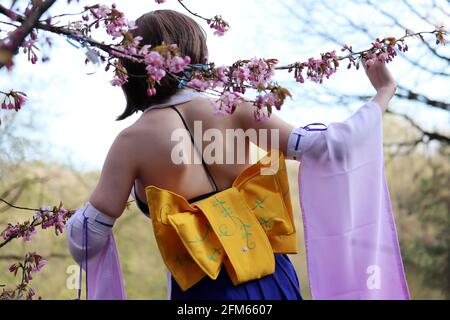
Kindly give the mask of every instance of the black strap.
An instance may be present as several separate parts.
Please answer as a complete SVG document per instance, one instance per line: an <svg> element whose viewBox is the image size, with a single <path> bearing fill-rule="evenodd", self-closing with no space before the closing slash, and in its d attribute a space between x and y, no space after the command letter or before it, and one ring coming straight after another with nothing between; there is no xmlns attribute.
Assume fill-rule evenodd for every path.
<svg viewBox="0 0 450 320"><path fill-rule="evenodd" d="M147 216L149 216L149 209L147 203L141 200L138 195L137 192L136 183L136 179L134 182L134 196L136 200L136 203L139 209Z"/></svg>
<svg viewBox="0 0 450 320"><path fill-rule="evenodd" d="M191 133L183 117L179 111L176 107L172 105L173 106L169 106L176 111L181 119L191 138L191 140L196 150L200 155L202 160L202 164L210 180L214 185L216 191L217 191L218 193L219 189L212 176L203 158L202 152L198 149L196 144L195 143L194 138Z"/></svg>

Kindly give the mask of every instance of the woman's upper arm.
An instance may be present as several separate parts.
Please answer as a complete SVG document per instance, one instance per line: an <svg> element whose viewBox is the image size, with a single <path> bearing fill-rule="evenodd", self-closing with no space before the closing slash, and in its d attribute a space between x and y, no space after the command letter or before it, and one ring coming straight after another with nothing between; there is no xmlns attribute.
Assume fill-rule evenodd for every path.
<svg viewBox="0 0 450 320"><path fill-rule="evenodd" d="M238 106L235 112L237 117L239 129L240 127L245 131L251 129L257 130L257 140L252 142L267 151L271 147L275 147L284 152L287 150L289 136L294 128L294 126L285 121L275 114L273 112L269 119L258 121L255 119L254 114L255 106L248 102L244 102ZM264 129L267 133L267 139L264 138ZM271 142L276 143L280 143L278 147L273 145Z"/></svg>
<svg viewBox="0 0 450 320"><path fill-rule="evenodd" d="M133 133L128 130L124 130L118 135L110 148L105 160L99 181L89 200L92 205L102 212L112 217L117 218L123 213L130 194L130 192L137 174L136 148L134 148Z"/></svg>

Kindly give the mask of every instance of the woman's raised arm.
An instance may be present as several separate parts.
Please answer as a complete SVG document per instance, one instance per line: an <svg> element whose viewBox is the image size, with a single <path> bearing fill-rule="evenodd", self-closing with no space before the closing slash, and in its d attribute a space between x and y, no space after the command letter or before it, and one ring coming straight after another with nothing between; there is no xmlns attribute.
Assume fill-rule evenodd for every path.
<svg viewBox="0 0 450 320"><path fill-rule="evenodd" d="M254 106L250 103L246 102L241 104L236 111L241 127L245 130L252 128L257 130L260 129L267 129L268 135L268 142L272 141L271 136L276 133L279 137L279 149L285 154L288 159L300 160L304 152L315 152L317 157L327 150L329 154L337 159L344 159L347 147L355 147L370 135L366 130L370 130L377 121L381 121L379 117L387 108L390 101L394 95L396 90L396 83L391 74L384 63L377 61L367 68L365 60L363 64L370 81L377 93L370 101L364 104L365 108L361 110L357 110L353 115L343 122L337 122L330 124L333 132L335 127L339 127L339 136L334 137L339 139L330 144L329 130L321 131L308 131L299 126L292 125L283 120L275 114L271 115L270 119L259 121L255 121L253 114ZM267 151L268 147L265 143L265 141L251 141ZM319 144L321 147L310 148L315 144ZM381 109L381 112L377 112L376 108Z"/></svg>
<svg viewBox="0 0 450 320"><path fill-rule="evenodd" d="M396 82L387 67L385 63L379 61L373 62L368 63L368 61L363 59L363 65L367 75L370 81L377 93L372 100L376 102L382 109L383 112L387 110L390 101L394 95L396 90L397 86Z"/></svg>

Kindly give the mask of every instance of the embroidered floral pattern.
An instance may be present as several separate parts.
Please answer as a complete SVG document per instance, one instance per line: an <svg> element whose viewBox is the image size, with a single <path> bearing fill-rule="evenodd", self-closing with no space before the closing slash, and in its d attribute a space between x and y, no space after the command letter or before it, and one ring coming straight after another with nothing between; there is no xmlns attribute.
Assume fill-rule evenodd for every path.
<svg viewBox="0 0 450 320"><path fill-rule="evenodd" d="M218 207L220 211L224 217L230 219L233 224L233 232L229 232L229 224L221 224L219 227L219 236L225 237L234 236L239 228L242 232L241 236L245 240L246 244L246 248L250 249L254 249L256 247L256 243L248 238L253 234L248 230L253 226L249 223L245 223L241 218L234 214L230 208L225 206L227 202L221 199L214 195L215 202L214 200L213 206Z"/></svg>
<svg viewBox="0 0 450 320"><path fill-rule="evenodd" d="M259 200L258 198L255 202L255 207L252 208L252 210L255 210L257 208L265 208L264 203L263 205L264 201L268 198L268 195L267 195L262 198L264 199Z"/></svg>
<svg viewBox="0 0 450 320"><path fill-rule="evenodd" d="M215 248L212 248L212 252L211 255L208 256L208 260L209 259L216 262L217 260L217 256L220 256L221 252L222 254L222 249L217 247L213 247Z"/></svg>

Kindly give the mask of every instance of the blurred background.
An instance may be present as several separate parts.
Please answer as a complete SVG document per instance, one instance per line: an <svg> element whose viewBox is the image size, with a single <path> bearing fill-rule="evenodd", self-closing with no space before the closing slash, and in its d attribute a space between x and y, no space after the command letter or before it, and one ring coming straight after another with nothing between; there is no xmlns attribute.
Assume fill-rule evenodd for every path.
<svg viewBox="0 0 450 320"><path fill-rule="evenodd" d="M121 122L114 121L126 105L121 89L108 84L113 74L84 64L85 52L70 45L65 38L51 35L52 49L43 46L40 58L48 56L49 62L32 65L20 54L15 58L16 66L12 72L0 69L0 90L7 91L13 89L27 92L29 101L19 113L0 111L0 197L19 206L37 207L58 205L61 200L66 208L78 208L84 205L97 182L109 147L118 133L136 121L140 114ZM384 120L385 165L409 288L414 299L450 299L450 293L450 231L450 81L450 45L437 47L431 34L424 43L419 39L408 39L409 52L401 53L388 66L399 86ZM222 37L216 37L203 21L197 20L208 33L209 59L219 64L230 64L239 59L255 57L278 58L281 65L318 56L324 51L339 50L347 42L356 52L369 48L373 39L389 36L402 37L407 29L414 31L433 31L435 27L450 23L450 2L443 0L385 0L381 1L361 0L335 1L315 0L254 0L238 1L184 0L185 4L193 11L209 18L220 13L232 28ZM345 63L337 73L321 85L310 82L299 84L286 72L279 72L275 79L294 94L277 114L298 127L313 122L329 123L344 120L375 94L363 70L347 69ZM155 243L150 221L132 204L114 228L129 299L166 299L165 269ZM57 237L50 231L39 231L32 242L16 241L0 249L0 284L11 286L19 282L7 271L10 264L22 260L25 252L36 251L50 261L35 277L31 285L43 299L76 299L76 290L67 287L67 280L74 264L67 249L65 235ZM304 297L310 298L297 187L298 163L289 161L290 181L301 249L299 254L291 257L298 272ZM153 0L131 1L116 0L117 7L133 20L146 12L158 9L173 9L187 14L175 0L158 6ZM8 224L30 218L30 213L13 209L0 202L0 230ZM96 3L82 0L73 5L61 0L51 9L50 14L77 12L84 6ZM61 25L74 20L73 20L61 18ZM12 1L0 0L6 7ZM104 0L105 5L114 1Z"/></svg>

